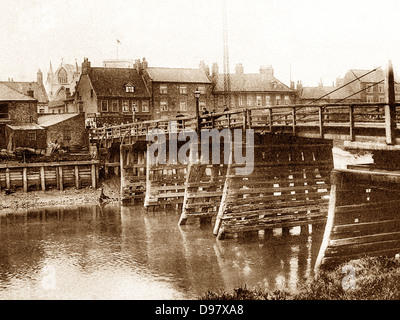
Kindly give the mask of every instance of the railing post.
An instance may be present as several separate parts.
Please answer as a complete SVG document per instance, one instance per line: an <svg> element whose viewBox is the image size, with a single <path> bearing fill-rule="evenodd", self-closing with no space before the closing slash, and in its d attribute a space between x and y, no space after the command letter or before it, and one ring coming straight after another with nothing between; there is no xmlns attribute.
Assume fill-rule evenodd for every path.
<svg viewBox="0 0 400 320"><path fill-rule="evenodd" d="M292 131L294 132L292 132L294 136L296 133L296 107L293 107L292 112Z"/></svg>
<svg viewBox="0 0 400 320"><path fill-rule="evenodd" d="M266 109L268 110L269 124L269 129L271 133L272 131L272 109L270 108Z"/></svg>
<svg viewBox="0 0 400 320"><path fill-rule="evenodd" d="M355 137L354 128L354 107L355 106L351 105L349 107L349 123L350 127L349 129L350 141L354 141Z"/></svg>
<svg viewBox="0 0 400 320"><path fill-rule="evenodd" d="M243 123L242 125L244 131L246 129L247 119L247 110L245 109L243 109Z"/></svg>
<svg viewBox="0 0 400 320"><path fill-rule="evenodd" d="M395 144L396 115L395 94L394 78L393 67L391 62L389 59L388 65L387 72L385 80L385 102L387 103L385 106L385 123L386 139L386 143L389 145Z"/></svg>
<svg viewBox="0 0 400 320"><path fill-rule="evenodd" d="M320 105L318 110L319 112L319 125L320 137L322 140L323 136L323 107L321 106Z"/></svg>

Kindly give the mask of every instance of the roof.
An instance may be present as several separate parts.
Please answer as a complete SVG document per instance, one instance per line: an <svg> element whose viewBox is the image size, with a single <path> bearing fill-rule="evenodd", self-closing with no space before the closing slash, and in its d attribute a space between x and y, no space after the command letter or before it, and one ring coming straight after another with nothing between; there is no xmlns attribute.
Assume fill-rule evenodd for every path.
<svg viewBox="0 0 400 320"><path fill-rule="evenodd" d="M23 94L11 88L4 84L5 83L0 82L0 101L25 101L36 102L37 100L29 96Z"/></svg>
<svg viewBox="0 0 400 320"><path fill-rule="evenodd" d="M231 91L238 92L263 92L267 91L276 92L292 92L294 91L274 77L263 74L238 74L230 74ZM214 91L224 91L224 74L218 74L216 85Z"/></svg>
<svg viewBox="0 0 400 320"><path fill-rule="evenodd" d="M73 118L79 115L80 114L74 113L72 114L57 114L43 115L39 115L38 120L39 125L46 128L47 127L58 124L59 123Z"/></svg>
<svg viewBox="0 0 400 320"><path fill-rule="evenodd" d="M149 98L150 96L143 79L136 69L128 68L105 68L96 67L92 68L88 68L88 72L93 88L97 95L101 96L122 97L136 97ZM135 86L134 93L126 92L125 84L131 83Z"/></svg>
<svg viewBox="0 0 400 320"><path fill-rule="evenodd" d="M40 103L46 103L49 101L48 96L45 89L43 85L38 83L39 82L22 82L6 81L2 81L1 83L6 85L10 88L19 92L25 95L26 95L29 90L33 90L34 92L34 98Z"/></svg>
<svg viewBox="0 0 400 320"><path fill-rule="evenodd" d="M65 100L56 100L52 101L49 101L48 106L50 108L58 107L63 106L65 106Z"/></svg>
<svg viewBox="0 0 400 320"><path fill-rule="evenodd" d="M314 100L318 99L323 100L340 100L345 98L351 94L351 91L346 87L339 89L333 86L319 86L317 87L303 87L299 94L300 99L310 100Z"/></svg>
<svg viewBox="0 0 400 320"><path fill-rule="evenodd" d="M6 125L9 127L13 130L44 130L44 128L39 125L35 123L23 123L25 124L13 125Z"/></svg>
<svg viewBox="0 0 400 320"><path fill-rule="evenodd" d="M164 82L187 83L200 83L211 84L211 81L203 71L199 69L185 68L169 68L151 67L146 69L146 71L151 79L155 82Z"/></svg>

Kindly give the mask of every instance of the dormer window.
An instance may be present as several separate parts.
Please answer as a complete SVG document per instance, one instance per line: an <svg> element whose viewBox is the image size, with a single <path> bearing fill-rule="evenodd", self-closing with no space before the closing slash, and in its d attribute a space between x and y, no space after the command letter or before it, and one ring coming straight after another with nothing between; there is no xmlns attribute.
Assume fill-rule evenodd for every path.
<svg viewBox="0 0 400 320"><path fill-rule="evenodd" d="M126 92L129 93L133 93L135 92L135 88L133 84L131 83L129 83L125 85Z"/></svg>

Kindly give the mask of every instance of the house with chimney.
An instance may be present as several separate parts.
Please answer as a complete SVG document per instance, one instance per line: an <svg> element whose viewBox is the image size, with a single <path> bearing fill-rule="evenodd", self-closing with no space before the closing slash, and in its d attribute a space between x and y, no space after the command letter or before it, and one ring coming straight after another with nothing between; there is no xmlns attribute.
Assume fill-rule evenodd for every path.
<svg viewBox="0 0 400 320"><path fill-rule="evenodd" d="M143 63L138 60L135 63L136 66L141 68L143 76L151 94L151 103L153 111L153 118L158 119L175 117L178 113L182 115L195 115L196 100L194 93L197 89L200 92L199 105L200 110L206 109L210 111L214 109L214 101L212 89L212 83L209 77L209 72L206 65L201 62L199 68L180 68L158 67L148 67L147 61L143 57Z"/></svg>
<svg viewBox="0 0 400 320"><path fill-rule="evenodd" d="M371 70L355 69L351 69L345 73L344 78L337 78L336 83L331 86L324 86L321 80L317 87L304 87L298 82L297 90L298 98L298 103L303 104L340 103L364 103L362 102L373 103L375 102L380 103L385 102L385 71L382 69L378 69L372 72ZM400 80L395 74L395 89L396 101L400 100Z"/></svg>
<svg viewBox="0 0 400 320"><path fill-rule="evenodd" d="M37 108L38 100L34 98L32 93L25 95L3 83L0 83L0 149L6 149L11 152L20 147L27 148L31 148L38 151L43 151L46 147L46 130L38 124L38 115Z"/></svg>
<svg viewBox="0 0 400 320"><path fill-rule="evenodd" d="M272 66L261 66L258 73L245 73L242 63L236 64L235 73L229 73L231 87L230 94L231 105L229 107L228 96L228 92L226 92L224 85L224 74L219 73L218 66L215 62L212 67L212 72L211 77L213 85L213 92L215 100L215 104L216 110L220 111L226 108L244 108L260 106L264 106L287 105L295 103L295 91L277 79L274 75L274 71Z"/></svg>
<svg viewBox="0 0 400 320"><path fill-rule="evenodd" d="M12 78L7 81L0 81L0 83L5 85L14 90L24 95L30 96L37 100L37 113L44 113L48 112L48 108L49 100L45 87L43 83L43 75L40 68L37 73L37 77L36 81L30 81L26 82L18 81L14 81Z"/></svg>
<svg viewBox="0 0 400 320"><path fill-rule="evenodd" d="M85 112L86 126L93 126L114 125L136 121L143 121L152 119L153 112L150 102L150 93L142 76L142 69L140 65L134 68L115 68L93 67L87 57L82 64L82 73L76 86L75 99L79 112Z"/></svg>

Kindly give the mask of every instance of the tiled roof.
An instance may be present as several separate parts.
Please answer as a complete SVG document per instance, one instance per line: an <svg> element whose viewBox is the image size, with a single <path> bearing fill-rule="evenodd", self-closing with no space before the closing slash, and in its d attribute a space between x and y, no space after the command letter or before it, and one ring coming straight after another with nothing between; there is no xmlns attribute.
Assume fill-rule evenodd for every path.
<svg viewBox="0 0 400 320"><path fill-rule="evenodd" d="M43 85L41 85L37 82L22 82L6 81L2 81L1 83L6 85L10 88L15 90L25 95L27 94L28 90L33 90L34 92L34 98L40 103L47 103L49 100L45 89Z"/></svg>
<svg viewBox="0 0 400 320"><path fill-rule="evenodd" d="M294 92L290 88L274 77L263 74L230 74L231 91L236 92L263 92L267 91L276 92ZM218 76L216 85L214 91L224 91L224 74L219 74Z"/></svg>
<svg viewBox="0 0 400 320"><path fill-rule="evenodd" d="M134 68L103 68L95 67L88 69L88 73L95 92L98 96L124 97L149 98L150 96L142 77ZM126 92L125 84L132 83L134 86L134 93Z"/></svg>
<svg viewBox="0 0 400 320"><path fill-rule="evenodd" d="M340 100L345 98L351 94L351 91L346 87L342 88L338 90L337 91L338 87L328 86L320 86L316 87L303 87L300 92L299 95L300 99L313 100L319 99L324 100Z"/></svg>
<svg viewBox="0 0 400 320"><path fill-rule="evenodd" d="M3 83L0 83L0 101L27 101L36 102L37 100L29 96L23 94L9 87Z"/></svg>
<svg viewBox="0 0 400 320"><path fill-rule="evenodd" d="M185 68L169 68L151 67L146 69L146 71L151 79L155 82L165 82L188 83L198 83L211 84L211 81L203 71L199 69Z"/></svg>
<svg viewBox="0 0 400 320"><path fill-rule="evenodd" d="M74 113L72 114L57 114L43 115L39 115L38 120L39 125L43 127L48 127L59 123L70 119L75 117L79 115L80 114Z"/></svg>

